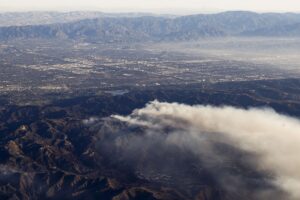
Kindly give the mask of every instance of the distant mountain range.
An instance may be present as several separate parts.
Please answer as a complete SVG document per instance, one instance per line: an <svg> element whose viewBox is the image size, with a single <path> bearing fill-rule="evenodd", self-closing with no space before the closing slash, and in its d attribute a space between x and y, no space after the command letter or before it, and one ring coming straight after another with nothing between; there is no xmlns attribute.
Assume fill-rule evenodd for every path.
<svg viewBox="0 0 300 200"><path fill-rule="evenodd" d="M91 19L105 17L129 17L150 16L154 16L153 14L147 13L105 13L97 11L94 12L90 11L84 11L62 12L45 12L47 11L41 12L36 11L34 12L8 12L0 13L0 27L15 26L38 25L72 22L84 19Z"/></svg>
<svg viewBox="0 0 300 200"><path fill-rule="evenodd" d="M0 40L7 40L19 38L44 38L48 39L55 38L80 39L89 41L108 42L129 42L152 41L178 41L195 40L208 37L233 36L237 36L296 37L300 36L300 14L292 13L268 13L260 14L252 12L237 11L214 14L205 14L175 17L173 16L158 16L143 14L106 14L98 12L83 12L61 13L57 15L54 13L8 13L0 15ZM28 22L19 16L28 15ZM6 19L6 26L4 22Z"/></svg>

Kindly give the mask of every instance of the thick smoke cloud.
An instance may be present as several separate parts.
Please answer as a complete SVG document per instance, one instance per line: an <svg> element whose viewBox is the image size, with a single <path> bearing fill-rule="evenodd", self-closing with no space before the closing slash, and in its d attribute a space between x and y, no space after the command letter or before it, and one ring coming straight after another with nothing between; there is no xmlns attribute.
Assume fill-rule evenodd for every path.
<svg viewBox="0 0 300 200"><path fill-rule="evenodd" d="M102 122L99 134L100 138L99 151L108 156L111 165L132 170L139 177L151 181L174 186L191 193L199 189L195 185L200 184L202 179L207 184L220 187L226 192L236 198L246 196L250 199L300 199L300 120L282 115L270 109L241 109L232 107L192 106L174 103L163 103L154 100L144 108L135 110L130 116L115 116Z"/></svg>

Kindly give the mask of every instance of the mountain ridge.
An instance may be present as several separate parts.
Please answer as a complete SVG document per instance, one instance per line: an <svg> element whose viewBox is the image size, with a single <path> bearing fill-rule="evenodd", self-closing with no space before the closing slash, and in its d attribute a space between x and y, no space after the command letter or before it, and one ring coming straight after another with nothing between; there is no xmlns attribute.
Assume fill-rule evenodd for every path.
<svg viewBox="0 0 300 200"><path fill-rule="evenodd" d="M61 38L89 40L103 42L131 42L154 41L178 41L195 40L208 37L233 36L281 36L296 37L300 36L300 28L296 28L300 25L300 14L292 13L263 13L261 14L253 12L237 11L225 12L215 14L202 14L176 17L156 16L107 16L83 19L77 21L38 25L12 26L0 27L0 40L7 40L19 38Z"/></svg>

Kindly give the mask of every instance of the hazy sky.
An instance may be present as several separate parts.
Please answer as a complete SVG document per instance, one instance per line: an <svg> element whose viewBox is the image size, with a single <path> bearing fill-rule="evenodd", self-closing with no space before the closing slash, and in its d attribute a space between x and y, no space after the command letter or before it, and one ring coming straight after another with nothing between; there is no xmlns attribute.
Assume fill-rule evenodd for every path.
<svg viewBox="0 0 300 200"><path fill-rule="evenodd" d="M0 0L0 11L18 11L41 10L58 10L62 11L77 10L98 10L106 12L144 12L185 14L199 12L214 12L228 10L249 10L263 12L269 11L284 12L300 12L300 0Z"/></svg>

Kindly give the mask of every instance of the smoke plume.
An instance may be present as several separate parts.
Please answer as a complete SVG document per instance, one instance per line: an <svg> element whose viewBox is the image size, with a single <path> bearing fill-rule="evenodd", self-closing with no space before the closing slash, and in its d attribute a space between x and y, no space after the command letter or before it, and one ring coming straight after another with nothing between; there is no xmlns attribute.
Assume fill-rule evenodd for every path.
<svg viewBox="0 0 300 200"><path fill-rule="evenodd" d="M107 162L113 166L132 171L139 178L178 188L190 194L194 193L199 189L197 185L206 184L221 188L225 193L229 194L228 198L235 199L268 199L300 199L300 123L298 119L279 114L271 109L243 109L226 106L222 107L204 106L192 106L174 103L163 103L155 101L148 103L145 108L135 110L128 116L122 116L116 115L103 121L99 133L100 141L98 146L103 155L107 155Z"/></svg>

